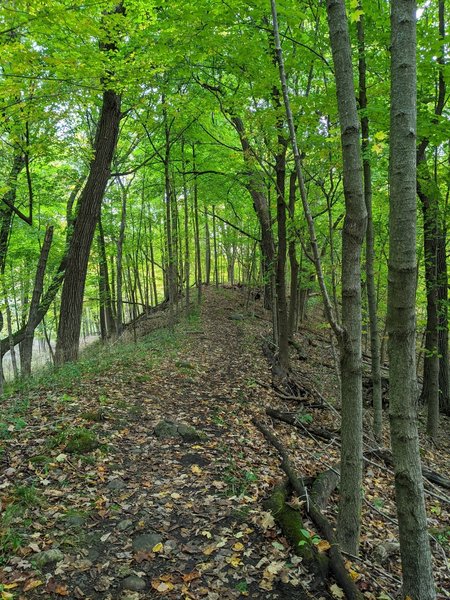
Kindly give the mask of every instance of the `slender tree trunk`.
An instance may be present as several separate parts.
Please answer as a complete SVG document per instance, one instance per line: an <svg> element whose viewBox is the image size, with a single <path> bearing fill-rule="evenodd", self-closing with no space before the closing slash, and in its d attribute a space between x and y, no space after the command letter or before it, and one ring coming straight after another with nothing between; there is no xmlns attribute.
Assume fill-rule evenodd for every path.
<svg viewBox="0 0 450 600"><path fill-rule="evenodd" d="M100 299L102 305L104 309L106 330L107 336L113 336L115 333L115 320L113 308L113 303L109 281L108 263L107 261L105 240L101 216L100 215L98 222L98 238L99 260L99 278L101 290L100 291L101 294Z"/></svg>
<svg viewBox="0 0 450 600"><path fill-rule="evenodd" d="M367 296L369 316L371 359L372 393L373 417L373 430L375 439L380 442L382 438L382 398L380 356L380 344L377 314L377 303L374 270L374 261L375 257L374 246L374 231L372 213L372 176L369 155L370 151L369 142L369 120L367 114L363 112L361 119L362 147L364 182L364 194L367 213L366 248L366 270ZM365 40L365 33L364 29L365 21L364 15L362 15L357 23L358 43L359 89L359 106L361 110L366 111L367 107Z"/></svg>
<svg viewBox="0 0 450 600"><path fill-rule="evenodd" d="M208 285L210 284L211 268L211 253L210 234L208 218L208 214L205 206L204 216L205 214L205 284Z"/></svg>
<svg viewBox="0 0 450 600"><path fill-rule="evenodd" d="M212 209L212 213L213 235L213 240L214 262L214 269L215 287L217 288L219 284L219 279L218 258L217 239L216 216L215 211L215 207L213 204Z"/></svg>
<svg viewBox="0 0 450 600"><path fill-rule="evenodd" d="M425 277L427 304L427 315L423 369L423 386L421 398L426 405L428 410L427 427L427 433L433 439L437 436L439 421L439 361L438 346L439 342L438 325L438 290L437 267L439 195L436 188L431 179L424 156L422 161L418 160L417 192L422 205L424 224L424 249Z"/></svg>
<svg viewBox="0 0 450 600"><path fill-rule="evenodd" d="M336 82L343 160L343 181L346 211L343 230L342 271L342 322L344 333L341 339L341 387L342 421L340 505L338 519L338 535L342 549L353 554L358 553L361 512L362 463L362 361L361 338L362 325L361 308L361 250L366 229L367 213L365 203L358 116L353 78L351 46L344 0L327 0L327 11Z"/></svg>
<svg viewBox="0 0 450 600"><path fill-rule="evenodd" d="M104 194L109 177L111 164L117 141L121 116L120 107L120 98L113 90L106 90L103 94L103 101L97 131L94 149L94 156L87 181L79 199L74 227L69 249L68 261L62 293L60 315L55 357L57 364L62 364L68 361L77 359L78 354L84 290L88 263L91 246Z"/></svg>
<svg viewBox="0 0 450 600"><path fill-rule="evenodd" d="M122 194L121 213L121 218L119 231L119 235L117 241L117 272L116 303L117 301L116 310L116 331L118 336L121 335L123 328L123 291L122 287L123 271L123 249L125 238L125 233L127 213L127 189L119 182Z"/></svg>
<svg viewBox="0 0 450 600"><path fill-rule="evenodd" d="M415 600L434 600L435 594L424 497L417 426L415 345L416 331L415 308L416 285L416 108L416 0L391 0L391 100L389 253L388 306L390 409L391 438L395 476L396 501L399 526L401 556L403 575L403 595Z"/></svg>
<svg viewBox="0 0 450 600"><path fill-rule="evenodd" d="M286 219L285 190L286 168L286 153L288 142L286 138L280 133L278 135L278 149L275 159L277 210L278 238L278 249L276 267L276 281L278 337L277 339L279 364L284 371L288 371L290 366L289 353L289 334L287 305L286 282L286 264L287 242ZM278 89L274 94L276 104L280 106ZM278 129L282 128L282 122L278 122Z"/></svg>
<svg viewBox="0 0 450 600"><path fill-rule="evenodd" d="M3 291L4 301L6 309L7 325L7 340L8 346L7 350L9 350L10 354L11 362L13 370L13 376L16 381L19 376L19 372L17 363L17 359L15 350L15 346L12 328L12 319L10 306L5 285L4 279L2 276Z"/></svg>
<svg viewBox="0 0 450 600"><path fill-rule="evenodd" d="M198 199L198 191L197 176L194 174L194 187L193 191L194 195L194 216L195 238L195 250L196 272L197 300L199 305L201 304L202 296L202 264L201 259L200 236L199 218ZM192 145L193 163L194 173L196 169L196 156L195 145Z"/></svg>
<svg viewBox="0 0 450 600"><path fill-rule="evenodd" d="M450 396L449 373L450 364L449 361L449 345L448 322L448 281L447 268L446 245L446 227L444 222L438 239L438 247L437 251L438 259L438 289L439 311L438 315L439 321L438 325L439 335L439 379L440 401L440 411L450 417Z"/></svg>
<svg viewBox="0 0 450 600"><path fill-rule="evenodd" d="M22 377L27 377L31 375L31 369L33 348L34 334L35 329L34 325L38 311L39 305L43 290L44 277L53 236L53 227L48 227L45 236L41 250L36 272L34 286L29 311L27 323L25 329L25 335L21 345L21 373Z"/></svg>
<svg viewBox="0 0 450 600"><path fill-rule="evenodd" d="M187 315L190 309L190 251L189 228L189 218L188 195L185 171L186 171L185 164L185 149L184 140L182 140L182 157L183 179L183 190L184 212L184 228L185 250L184 260L185 264L185 309Z"/></svg>

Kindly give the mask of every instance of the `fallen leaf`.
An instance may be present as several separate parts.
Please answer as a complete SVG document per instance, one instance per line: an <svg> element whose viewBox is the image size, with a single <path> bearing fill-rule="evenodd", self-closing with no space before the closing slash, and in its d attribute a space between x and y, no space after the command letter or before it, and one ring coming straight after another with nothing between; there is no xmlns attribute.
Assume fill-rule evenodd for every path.
<svg viewBox="0 0 450 600"><path fill-rule="evenodd" d="M193 474L200 475L202 474L202 469L197 465L195 464L191 466L191 470Z"/></svg>
<svg viewBox="0 0 450 600"><path fill-rule="evenodd" d="M337 584L334 584L330 586L330 592L332 593L333 597L339 600L343 599L345 596L344 592L343 591Z"/></svg>
<svg viewBox="0 0 450 600"><path fill-rule="evenodd" d="M326 540L320 540L317 545L317 548L319 552L324 552L330 548L331 547L330 543Z"/></svg>
<svg viewBox="0 0 450 600"><path fill-rule="evenodd" d="M152 552L157 553L162 552L164 548L163 543L160 542L153 546L152 551Z"/></svg>
<svg viewBox="0 0 450 600"><path fill-rule="evenodd" d="M192 581L201 577L201 574L197 571L193 571L190 573L184 574L183 573L182 578L185 583L188 583Z"/></svg>
<svg viewBox="0 0 450 600"><path fill-rule="evenodd" d="M22 591L27 592L36 588L40 586L44 583L42 580L36 579L30 579L24 586Z"/></svg>

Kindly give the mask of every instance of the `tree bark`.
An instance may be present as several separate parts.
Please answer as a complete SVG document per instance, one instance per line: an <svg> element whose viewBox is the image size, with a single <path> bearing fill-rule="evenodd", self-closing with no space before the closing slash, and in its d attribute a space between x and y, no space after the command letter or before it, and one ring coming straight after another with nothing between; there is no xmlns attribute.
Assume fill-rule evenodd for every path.
<svg viewBox="0 0 450 600"><path fill-rule="evenodd" d="M340 500L338 520L338 534L341 546L344 550L353 554L358 554L361 513L362 461L362 361L361 338L362 323L361 310L361 250L366 228L367 213L365 204L358 115L354 88L351 47L344 0L327 0L327 11L331 45L334 63L344 168L343 181L346 211L343 230L342 271L342 324L344 332L340 339L341 361L341 381L342 427Z"/></svg>
<svg viewBox="0 0 450 600"><path fill-rule="evenodd" d="M105 190L110 174L111 165L118 138L121 115L120 108L120 97L112 90L106 90L103 94L103 101L96 136L94 148L95 152L87 181L79 199L72 237L70 243L66 273L61 298L60 316L55 355L56 364L60 364L77 359L78 355L84 291L89 256L92 242Z"/></svg>
<svg viewBox="0 0 450 600"><path fill-rule="evenodd" d="M415 344L416 332L415 309L416 285L416 51L416 0L391 0L391 71L390 158L389 270L388 279L388 308L390 403L390 416L391 440L394 464L396 497L403 576L403 594L415 600L434 600L435 594L423 488L417 426Z"/></svg>
<svg viewBox="0 0 450 600"><path fill-rule="evenodd" d="M34 286L29 311L27 323L25 329L24 339L21 343L21 374L23 378L31 375L31 371L35 323L39 307L40 300L43 292L43 286L45 273L53 236L53 227L48 227L45 235L36 271Z"/></svg>
<svg viewBox="0 0 450 600"><path fill-rule="evenodd" d="M372 178L371 165L369 157L370 148L369 143L369 120L367 114L363 112L361 119L362 148L364 184L364 194L367 213L366 248L366 261L365 261L370 334L372 382L373 430L375 439L380 443L382 436L382 396L380 358L380 343L378 327L376 290L374 272L375 250L374 231L372 213ZM365 18L363 14L357 23L358 43L359 89L359 107L361 111L366 111L367 107L365 41Z"/></svg>

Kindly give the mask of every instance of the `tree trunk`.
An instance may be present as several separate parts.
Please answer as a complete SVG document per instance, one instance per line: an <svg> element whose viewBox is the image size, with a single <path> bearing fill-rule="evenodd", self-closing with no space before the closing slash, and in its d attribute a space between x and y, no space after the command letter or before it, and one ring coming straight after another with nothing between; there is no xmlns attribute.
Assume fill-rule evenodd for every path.
<svg viewBox="0 0 450 600"><path fill-rule="evenodd" d="M391 0L391 92L389 248L388 306L390 409L391 440L394 464L396 497L403 576L403 596L410 596L412 600L434 600L435 594L423 488L417 426L415 344L416 325L415 317L416 277L416 53L416 0Z"/></svg>
<svg viewBox="0 0 450 600"><path fill-rule="evenodd" d="M53 227L48 227L45 236L41 250L36 272L34 285L27 322L25 329L24 339L21 343L21 373L22 377L27 377L31 375L31 371L35 323L43 290L43 285L47 262L51 246L53 235Z"/></svg>
<svg viewBox="0 0 450 600"><path fill-rule="evenodd" d="M341 478L338 523L338 535L342 549L353 554L358 553L361 512L362 463L362 361L361 338L362 323L361 312L361 250L366 228L367 213L365 203L358 116L353 78L351 47L344 0L327 0L327 11L336 82L343 160L343 181L346 211L343 230L342 269L342 324L344 332L340 339L341 361L342 440L341 451Z"/></svg>
<svg viewBox="0 0 450 600"><path fill-rule="evenodd" d="M111 164L117 142L121 117L120 106L120 98L113 90L106 90L103 94L103 100L94 148L95 152L87 181L79 199L74 227L69 249L67 266L61 299L60 316L55 355L56 363L60 364L77 359L78 354L84 290L88 263L91 246L104 194L109 177Z"/></svg>
<svg viewBox="0 0 450 600"><path fill-rule="evenodd" d="M297 259L297 255L295 237L292 231L293 227L289 227L289 242L288 249L290 268L290 298L289 303L288 332L289 338L292 338L296 330L298 321L299 289L299 263ZM293 226L295 215L296 183L296 174L295 171L291 173L289 187L289 220Z"/></svg>
<svg viewBox="0 0 450 600"><path fill-rule="evenodd" d="M277 299L276 303L277 311L278 335L277 341L278 345L278 353L279 365L285 372L290 368L289 353L289 339L287 306L286 289L286 263L287 243L286 220L285 189L286 161L287 140L280 132L278 135L278 149L275 159L277 210L278 240L278 249L276 267L276 291ZM279 93L276 89L275 96L275 102L279 106ZM282 128L282 122L278 122L278 128Z"/></svg>
<svg viewBox="0 0 450 600"><path fill-rule="evenodd" d="M425 154L418 156L417 183L417 191L422 205L424 228L424 253L427 308L427 317L425 339L423 377L423 385L421 400L426 404L428 412L427 425L427 433L433 440L436 436L438 431L439 417L439 362L438 345L439 341L438 326L438 297L437 262L439 196L437 187L432 180L426 164Z"/></svg>
<svg viewBox="0 0 450 600"><path fill-rule="evenodd" d="M117 241L117 262L116 266L117 270L116 282L116 332L119 337L121 335L123 328L123 290L122 286L123 276L123 249L125 237L127 202L127 190L119 181L119 185L122 193L121 214L121 218L119 231L119 235Z"/></svg>
<svg viewBox="0 0 450 600"><path fill-rule="evenodd" d="M212 213L213 235L213 240L214 262L214 269L215 287L217 288L219 284L219 277L218 260L217 237L216 218L215 211L215 207L213 204L212 209Z"/></svg>
<svg viewBox="0 0 450 600"><path fill-rule="evenodd" d="M261 244L264 282L265 286L265 308L271 308L275 317L274 299L275 287L275 248L268 200L263 190L263 183L261 175L255 170L254 163L254 156L241 119L234 115L231 120L234 127L239 137L243 153L244 162L248 170L247 174L248 180L246 186L252 198L253 204L261 229Z"/></svg>
<svg viewBox="0 0 450 600"><path fill-rule="evenodd" d="M113 336L116 332L116 326L115 322L111 292L109 281L108 263L107 261L105 241L101 216L100 215L98 222L98 240L99 262L99 277L100 299L100 305L104 313L106 332L107 337Z"/></svg>
<svg viewBox="0 0 450 600"><path fill-rule="evenodd" d="M367 213L366 248L366 265L367 297L369 313L370 341L371 350L373 429L375 439L380 443L382 436L382 398L380 356L380 343L378 327L376 290L374 272L374 261L375 257L374 246L374 233L372 213L372 176L369 155L370 150L369 141L369 120L365 112L361 118L362 147L364 184L364 194ZM364 15L362 15L357 23L358 41L359 87L359 109L365 111L367 107L366 73Z"/></svg>
<svg viewBox="0 0 450 600"><path fill-rule="evenodd" d="M449 373L449 350L448 315L448 280L447 269L446 246L446 226L444 222L441 226L441 231L438 240L437 258L438 270L438 292L439 310L438 314L439 348L439 379L440 401L440 411L450 417L450 396Z"/></svg>
<svg viewBox="0 0 450 600"><path fill-rule="evenodd" d="M208 285L210 284L211 268L211 254L210 233L208 219L208 213L205 206L204 214L205 216L205 284Z"/></svg>

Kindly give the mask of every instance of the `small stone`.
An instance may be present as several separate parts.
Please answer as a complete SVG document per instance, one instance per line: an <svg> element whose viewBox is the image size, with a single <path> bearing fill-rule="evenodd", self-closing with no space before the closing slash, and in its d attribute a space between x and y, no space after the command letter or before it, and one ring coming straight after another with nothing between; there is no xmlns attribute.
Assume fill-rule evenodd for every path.
<svg viewBox="0 0 450 600"><path fill-rule="evenodd" d="M162 536L156 533L150 533L148 534L143 534L139 535L133 539L132 545L135 552L150 552L155 545L162 541Z"/></svg>
<svg viewBox="0 0 450 600"><path fill-rule="evenodd" d="M143 590L147 587L144 579L135 575L130 575L123 580L122 585L123 589L137 592Z"/></svg>
<svg viewBox="0 0 450 600"><path fill-rule="evenodd" d="M189 425L185 424L178 424L178 433L184 441L189 442L197 442L202 439L202 435L193 427Z"/></svg>
<svg viewBox="0 0 450 600"><path fill-rule="evenodd" d="M229 319L231 320L240 321L245 319L244 315L240 313L233 313L229 315Z"/></svg>
<svg viewBox="0 0 450 600"><path fill-rule="evenodd" d="M112 491L119 491L125 488L126 484L123 480L119 478L114 478L116 479L113 479L108 483L107 488Z"/></svg>
<svg viewBox="0 0 450 600"><path fill-rule="evenodd" d="M165 420L163 420L156 425L154 429L155 435L159 438L163 438L178 437L178 425L176 422L172 422Z"/></svg>
<svg viewBox="0 0 450 600"><path fill-rule="evenodd" d="M125 520L120 521L117 526L117 529L121 531L124 531L133 525L133 521L129 519L125 519Z"/></svg>
<svg viewBox="0 0 450 600"><path fill-rule="evenodd" d="M38 568L42 568L47 565L53 563L62 561L64 558L64 554L57 548L52 549L38 553L34 558L34 562Z"/></svg>

